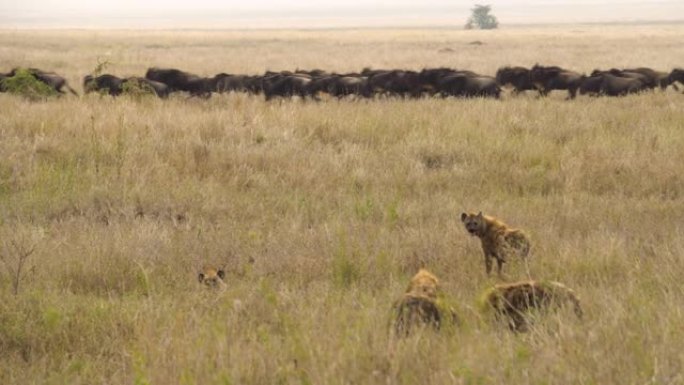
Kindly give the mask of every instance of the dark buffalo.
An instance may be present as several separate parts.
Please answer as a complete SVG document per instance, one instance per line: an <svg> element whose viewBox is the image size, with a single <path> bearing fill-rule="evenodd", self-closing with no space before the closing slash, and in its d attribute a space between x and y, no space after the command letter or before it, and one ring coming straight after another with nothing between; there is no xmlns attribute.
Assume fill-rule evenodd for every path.
<svg viewBox="0 0 684 385"><path fill-rule="evenodd" d="M390 93L391 85L392 80L396 77L396 71L390 71L368 70L364 69L361 73L365 76L368 76L369 87L373 93L378 94L387 95Z"/></svg>
<svg viewBox="0 0 684 385"><path fill-rule="evenodd" d="M443 97L449 96L464 97L485 97L500 98L501 89L495 78L486 76L470 76L461 74L457 74L441 79L438 85L438 90Z"/></svg>
<svg viewBox="0 0 684 385"><path fill-rule="evenodd" d="M422 80L420 74L414 71L393 70L393 71L377 73L368 78L368 85L370 92L375 92L388 95L392 95L405 97L407 96L416 98L421 96L425 91L429 91L430 85Z"/></svg>
<svg viewBox="0 0 684 385"><path fill-rule="evenodd" d="M357 95L368 98L372 96L372 93L368 85L368 79L367 77L351 75L335 75L330 77L330 81L327 87L327 92L333 96L340 98L349 95Z"/></svg>
<svg viewBox="0 0 684 385"><path fill-rule="evenodd" d="M95 77L91 75L86 75L83 80L84 93L98 92L114 96L120 95L123 91L122 86L124 79L109 74L106 74Z"/></svg>
<svg viewBox="0 0 684 385"><path fill-rule="evenodd" d="M329 76L321 77L313 79L308 85L309 92L313 95L317 95L322 92L325 93L329 93L329 87L332 82L337 78L337 75L333 75Z"/></svg>
<svg viewBox="0 0 684 385"><path fill-rule="evenodd" d="M367 67L365 67L361 72L362 77L363 76L369 77L382 73L390 72L393 70L381 69L374 69Z"/></svg>
<svg viewBox="0 0 684 385"><path fill-rule="evenodd" d="M323 92L335 97L340 98L350 95L356 95L364 97L371 97L372 93L368 85L368 78L355 73L351 74L336 74L318 78L312 79L308 89L312 95L316 95L320 92Z"/></svg>
<svg viewBox="0 0 684 385"><path fill-rule="evenodd" d="M472 71L460 70L442 67L443 68L437 68L423 69L419 74L420 80L422 84L423 90L433 95L439 92L440 84L444 78L460 75L470 77L479 77L480 75Z"/></svg>
<svg viewBox="0 0 684 385"><path fill-rule="evenodd" d="M44 71L39 69L34 68L30 68L26 70L34 77L38 80L47 85L57 92L64 94L66 93L63 89L65 88L74 95L78 96L78 93L74 89L70 87L65 78L53 72ZM7 74L7 77L13 77L19 70L19 68L15 68Z"/></svg>
<svg viewBox="0 0 684 385"><path fill-rule="evenodd" d="M253 94L259 94L263 93L264 89L264 76L250 76L245 79L245 84L247 91Z"/></svg>
<svg viewBox="0 0 684 385"><path fill-rule="evenodd" d="M509 85L513 87L513 93L516 95L522 92L530 90L537 90L530 77L530 70L524 67L518 67L502 67L497 70L496 77L497 82L502 86Z"/></svg>
<svg viewBox="0 0 684 385"><path fill-rule="evenodd" d="M273 75L275 76L264 78L263 89L267 101L275 97L286 97L299 96L304 99L308 96L315 98L311 91L309 86L312 81L311 77L296 75Z"/></svg>
<svg viewBox="0 0 684 385"><path fill-rule="evenodd" d="M682 84L684 84L684 69L678 68L674 68L671 72L668 77L668 81L672 84L675 89L678 89L676 83L678 82Z"/></svg>
<svg viewBox="0 0 684 385"><path fill-rule="evenodd" d="M582 76L580 84L579 91L580 95L600 96L601 92L601 88L603 81L603 75L597 75L595 76Z"/></svg>
<svg viewBox="0 0 684 385"><path fill-rule="evenodd" d="M429 94L434 95L437 91L440 81L445 78L456 74L456 71L450 68L443 67L439 68L430 68L424 69L419 73L419 77L424 87Z"/></svg>
<svg viewBox="0 0 684 385"><path fill-rule="evenodd" d="M626 69L622 71L628 72L637 73L641 74L649 79L649 83L661 88L661 90L665 90L671 83L669 80L669 73L655 70L650 68L644 67L638 67L640 68Z"/></svg>
<svg viewBox="0 0 684 385"><path fill-rule="evenodd" d="M330 76L331 74L324 70L319 69L309 70L305 70L297 69L294 74L297 75L307 75L313 78L317 78Z"/></svg>
<svg viewBox="0 0 684 385"><path fill-rule="evenodd" d="M216 90L216 82L221 78L206 78L176 69L171 69L149 68L145 76L147 79L165 84L169 87L169 92L183 91L188 92L192 96L209 97L212 92Z"/></svg>
<svg viewBox="0 0 684 385"><path fill-rule="evenodd" d="M279 72L269 70L264 73L264 77L269 77L278 75L287 76L294 76L296 75L310 78L311 76L307 74L296 74L293 72L288 70L278 71Z"/></svg>
<svg viewBox="0 0 684 385"><path fill-rule="evenodd" d="M647 88L652 89L656 87L657 85L656 81L649 77L640 73L636 72L622 70L614 68L606 71L598 70L594 70L591 75L594 76L601 76L607 74L614 76L623 78L636 79L640 80Z"/></svg>
<svg viewBox="0 0 684 385"><path fill-rule="evenodd" d="M610 96L622 96L648 90L650 87L641 80L637 78L621 77L615 76L611 74L603 74L602 76L601 93Z"/></svg>
<svg viewBox="0 0 684 385"><path fill-rule="evenodd" d="M530 71L530 79L542 96L546 96L552 90L568 90L568 98L574 99L582 79L582 75L576 72L568 70L555 66L545 66L535 65Z"/></svg>

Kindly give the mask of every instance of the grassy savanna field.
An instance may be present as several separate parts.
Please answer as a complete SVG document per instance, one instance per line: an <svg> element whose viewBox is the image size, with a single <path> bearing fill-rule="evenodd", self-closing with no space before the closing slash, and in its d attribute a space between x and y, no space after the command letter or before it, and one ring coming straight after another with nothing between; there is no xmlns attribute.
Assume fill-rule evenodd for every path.
<svg viewBox="0 0 684 385"><path fill-rule="evenodd" d="M0 384L682 384L684 364L684 238L684 96L671 90L619 98L563 100L563 92L541 100L531 95L497 101L445 99L303 102L299 100L265 103L262 97L232 94L204 100L175 96L165 101L150 98L64 97L37 103L0 93ZM113 63L106 71L120 75L142 75L149 65L176 67L206 75L301 68L352 71L366 66L415 69L448 65L492 75L500 65L555 64L584 72L600 67L648 66L665 70L684 65L683 25L591 27L583 25L488 32L444 30L236 31L0 31L0 73L17 66L32 66L62 73L80 93L80 79L105 58ZM547 317L526 334L516 335L478 313L477 296L499 279L485 276L479 241L467 234L459 219L460 212L482 210L528 232L534 242L528 269L516 262L507 267L508 279L534 278L558 280L577 290L586 314L581 322L564 312ZM400 341L390 340L391 307L420 265L436 273L463 320L462 327L422 332ZM228 289L221 293L206 292L197 284L197 273L205 263L225 267ZM21 254L33 252L24 260L16 295L14 281Z"/></svg>

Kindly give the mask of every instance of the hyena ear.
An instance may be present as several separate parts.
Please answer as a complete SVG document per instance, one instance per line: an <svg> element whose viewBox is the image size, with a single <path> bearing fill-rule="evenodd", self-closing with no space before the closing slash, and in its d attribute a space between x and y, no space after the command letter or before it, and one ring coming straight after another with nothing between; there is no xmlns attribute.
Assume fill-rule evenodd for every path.
<svg viewBox="0 0 684 385"><path fill-rule="evenodd" d="M477 216L480 218L484 217L483 216L483 215L482 211L480 211Z"/></svg>
<svg viewBox="0 0 684 385"><path fill-rule="evenodd" d="M468 215L464 212L461 215L461 221L464 222L465 222L466 219Z"/></svg>
<svg viewBox="0 0 684 385"><path fill-rule="evenodd" d="M204 273L199 273L198 278L198 280L201 284L204 281L205 275Z"/></svg>
<svg viewBox="0 0 684 385"><path fill-rule="evenodd" d="M218 270L217 273L218 277L222 279L223 280L225 276L225 274L224 270Z"/></svg>

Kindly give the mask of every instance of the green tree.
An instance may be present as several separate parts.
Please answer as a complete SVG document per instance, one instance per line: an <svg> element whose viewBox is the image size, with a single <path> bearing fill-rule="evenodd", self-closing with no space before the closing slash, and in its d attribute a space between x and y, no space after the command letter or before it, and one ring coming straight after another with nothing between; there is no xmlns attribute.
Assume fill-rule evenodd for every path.
<svg viewBox="0 0 684 385"><path fill-rule="evenodd" d="M498 28L498 20L494 15L490 14L491 10L491 5L482 5L476 4L474 8L470 10L472 11L471 16L468 20L465 26L466 29L471 29L475 28L484 29L494 29Z"/></svg>

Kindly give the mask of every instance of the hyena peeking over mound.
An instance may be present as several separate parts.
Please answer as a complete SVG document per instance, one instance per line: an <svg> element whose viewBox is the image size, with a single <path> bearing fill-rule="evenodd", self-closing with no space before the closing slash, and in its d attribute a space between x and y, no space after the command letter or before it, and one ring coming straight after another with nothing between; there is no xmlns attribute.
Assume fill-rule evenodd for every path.
<svg viewBox="0 0 684 385"><path fill-rule="evenodd" d="M499 275L501 275L503 265L507 260L508 254L516 254L524 258L529 254L530 246L530 242L528 237L522 230L509 228L506 224L493 217L487 216L479 212L478 214L470 213L461 213L461 219L464 224L466 229L471 235L479 237L481 241L485 260L486 273L489 275L492 268L492 259L496 259Z"/></svg>
<svg viewBox="0 0 684 385"><path fill-rule="evenodd" d="M417 326L424 325L430 326L438 331L445 317L457 323L458 321L455 311L452 309L440 309L447 307L443 304L440 304L439 294L439 283L437 278L428 271L424 269L420 269L418 273L412 278L406 292L402 298L393 305L397 312L397 317L395 323L395 332L397 336L405 336L409 335L412 328Z"/></svg>
<svg viewBox="0 0 684 385"><path fill-rule="evenodd" d="M572 306L577 317L581 319L583 315L579 300L574 291L560 283L551 281L546 282L530 281L505 284L499 284L486 291L482 298L481 306L484 311L494 311L497 316L506 319L511 330L519 332L526 332L531 322L531 311L543 312L555 309L567 304Z"/></svg>
<svg viewBox="0 0 684 385"><path fill-rule="evenodd" d="M199 283L208 288L215 289L223 289L227 286L224 280L225 274L224 270L207 267L202 270L198 275Z"/></svg>

